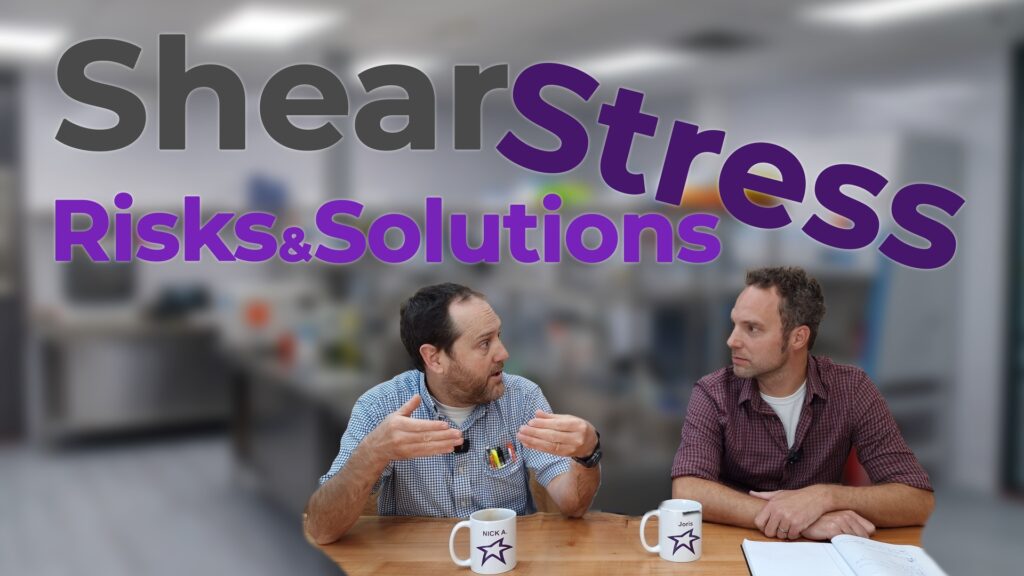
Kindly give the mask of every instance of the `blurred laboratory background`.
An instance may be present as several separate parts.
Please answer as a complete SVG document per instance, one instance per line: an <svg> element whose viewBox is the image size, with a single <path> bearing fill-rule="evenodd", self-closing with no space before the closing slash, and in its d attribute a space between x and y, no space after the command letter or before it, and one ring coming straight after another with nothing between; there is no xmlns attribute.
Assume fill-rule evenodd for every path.
<svg viewBox="0 0 1024 576"><path fill-rule="evenodd" d="M1021 149L1024 135L1024 3L1007 0L812 0L421 2L306 1L250 6L244 1L6 0L0 8L0 574L332 574L338 569L302 538L301 509L335 454L352 405L361 392L411 366L398 340L398 304L424 284L455 280L485 292L503 320L508 370L539 382L555 410L586 417L603 433L604 479L594 509L639 515L670 494L669 470L690 392L697 378L728 363L729 312L748 268L780 264L803 265L824 284L828 310L815 351L865 368L883 392L907 440L935 482L938 503L923 544L949 573L1019 574L1013 559L1024 517L1024 312ZM552 191L564 197L562 214L660 212L675 220L692 211L718 214L722 255L710 265L657 264L651 242L640 264L623 264L621 254L603 264L464 265L454 260L384 265L369 257L350 265L221 262L93 263L80 255L70 264L54 260L54 200L87 197L108 206L121 190L134 195L133 213L181 212L184 195L201 195L205 213L271 211L283 226L312 226L314 210L329 198L352 198L368 207L361 221L396 210L422 220L424 196L443 196L446 210L478 215L523 202L539 213L539 199ZM672 119L726 131L725 154L749 142L772 141L794 152L812 179L829 164L854 163L874 169L890 181L878 198L851 192L882 215L883 232L870 248L846 253L817 244L798 229L818 205L785 203L796 224L770 233L737 223L716 200L722 157L702 156L695 162L680 208L653 201ZM353 112L371 99L404 97L399 88L365 92L355 74L381 63L408 63L428 73L436 89L436 151L374 152L357 141L351 116L329 118L346 137L327 151L297 152L273 142L260 123L258 97L267 79L282 67L306 61L330 68L344 81ZM541 147L556 141L515 113L508 91L494 91L483 101L481 150L453 149L453 65L509 63L511 74L540 60L575 64L602 82L590 103L551 94L591 131L591 153L576 171L551 177L506 162L493 148L509 128ZM121 150L96 154L65 147L53 138L63 118L94 127L113 126L115 114L68 99L56 82L56 61L70 45L94 37L126 39L143 49L135 70L104 62L89 67L90 77L127 88L144 100L148 121L141 139ZM246 87L246 150L219 150L218 99L210 90L196 90L188 100L186 150L159 151L158 34L186 33L189 65L218 62L236 71ZM959 241L955 260L934 272L909 269L881 257L876 244L894 227L888 215L893 192L911 182L931 182L955 190L968 201L957 217L928 213L956 231ZM649 194L630 198L602 184L598 162L605 129L596 122L600 104L613 100L619 86L644 92L644 111L662 118L654 138L636 137L628 166L645 177ZM314 128L324 118L301 118L295 123ZM293 96L318 96L307 86Z"/></svg>

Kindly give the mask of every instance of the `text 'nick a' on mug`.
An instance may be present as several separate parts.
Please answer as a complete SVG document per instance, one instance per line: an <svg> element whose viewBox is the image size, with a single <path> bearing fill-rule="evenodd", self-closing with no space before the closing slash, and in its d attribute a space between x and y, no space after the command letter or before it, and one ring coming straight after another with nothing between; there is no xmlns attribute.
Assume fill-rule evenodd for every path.
<svg viewBox="0 0 1024 576"><path fill-rule="evenodd" d="M461 521L455 525L450 535L449 546L450 555L456 565L471 568L473 572L480 574L499 574L513 569L516 565L516 512L510 509L500 508L488 508L473 513L468 521ZM454 548L456 533L462 528L468 528L470 532L470 557L466 559L458 558Z"/></svg>
<svg viewBox="0 0 1024 576"><path fill-rule="evenodd" d="M700 558L702 550L702 505L694 500L672 499L662 502L657 510L647 512L643 517L640 524L640 542L647 551L658 553L662 559L675 562L691 562ZM654 546L648 545L644 532L646 524L651 517L658 517L658 544Z"/></svg>

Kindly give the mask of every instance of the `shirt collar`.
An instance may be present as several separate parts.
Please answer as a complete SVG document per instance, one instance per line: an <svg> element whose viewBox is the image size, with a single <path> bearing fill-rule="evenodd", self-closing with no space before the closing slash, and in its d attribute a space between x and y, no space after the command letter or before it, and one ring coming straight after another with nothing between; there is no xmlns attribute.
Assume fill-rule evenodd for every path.
<svg viewBox="0 0 1024 576"><path fill-rule="evenodd" d="M430 417L435 419L437 416L437 410L436 403L428 389L424 372L418 370L418 391L422 400L422 406L426 408Z"/></svg>
<svg viewBox="0 0 1024 576"><path fill-rule="evenodd" d="M818 361L816 357L809 355L807 371L807 378L808 394L804 404L809 404L811 400L812 396L817 396L824 400L828 399L827 390L820 378Z"/></svg>
<svg viewBox="0 0 1024 576"><path fill-rule="evenodd" d="M809 355L806 376L807 393L804 401L804 405L809 405L815 395L823 400L827 400L828 396L827 391L820 379L818 367L818 362L815 356ZM763 402L758 392L754 379L748 378L739 378L741 387L736 405L741 405L746 402L752 402L755 406L759 407Z"/></svg>

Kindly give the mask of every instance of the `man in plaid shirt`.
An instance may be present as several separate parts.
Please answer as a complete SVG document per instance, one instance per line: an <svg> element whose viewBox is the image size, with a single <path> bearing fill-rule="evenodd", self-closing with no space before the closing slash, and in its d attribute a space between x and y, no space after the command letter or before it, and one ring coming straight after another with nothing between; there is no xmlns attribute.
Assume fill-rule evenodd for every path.
<svg viewBox="0 0 1024 576"><path fill-rule="evenodd" d="M590 423L575 416L553 413L539 386L524 378L501 371L509 355L501 340L501 321L482 295L466 287L451 283L425 287L403 304L401 311L401 338L416 368L372 388L356 402L336 459L307 506L307 531L320 544L332 542L344 535L355 522L371 492L378 492L378 512L383 515L466 517L480 508L503 507L524 514L536 511L529 489L528 469L532 471L562 512L576 518L586 513L600 484L600 453L598 433Z"/></svg>
<svg viewBox="0 0 1024 576"><path fill-rule="evenodd" d="M882 396L863 370L809 354L826 308L820 284L799 268L766 268L748 272L745 286L730 313L734 328L727 341L733 364L704 377L696 383L681 432L681 441L672 468L672 497L697 500L703 504L704 517L710 521L760 529L767 537L827 540L838 534L870 535L878 527L923 525L934 507L934 496L928 476L904 441ZM843 466L853 447L873 484L869 487L841 486Z"/></svg>

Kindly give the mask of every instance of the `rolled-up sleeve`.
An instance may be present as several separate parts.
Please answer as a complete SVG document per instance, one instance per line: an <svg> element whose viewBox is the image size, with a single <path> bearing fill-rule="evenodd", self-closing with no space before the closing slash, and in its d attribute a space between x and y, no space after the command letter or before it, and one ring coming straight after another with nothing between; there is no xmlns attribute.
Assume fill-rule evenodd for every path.
<svg viewBox="0 0 1024 576"><path fill-rule="evenodd" d="M698 383L691 394L684 423L681 430L680 444L674 459L671 471L671 477L691 476L719 482L723 451L723 432L718 409L706 390Z"/></svg>
<svg viewBox="0 0 1024 576"><path fill-rule="evenodd" d="M339 451L327 473L320 478L319 484L322 485L329 480L343 468L363 439L379 425L383 419L383 415L375 409L371 400L365 394L355 403L346 429L341 439ZM389 463L373 487L372 492L376 493L384 480L391 475L393 468Z"/></svg>
<svg viewBox="0 0 1024 576"><path fill-rule="evenodd" d="M862 412L857 419L852 441L857 450L858 459L874 484L897 483L932 491L933 489L927 474L905 441L884 399L875 385L865 376L860 389Z"/></svg>

